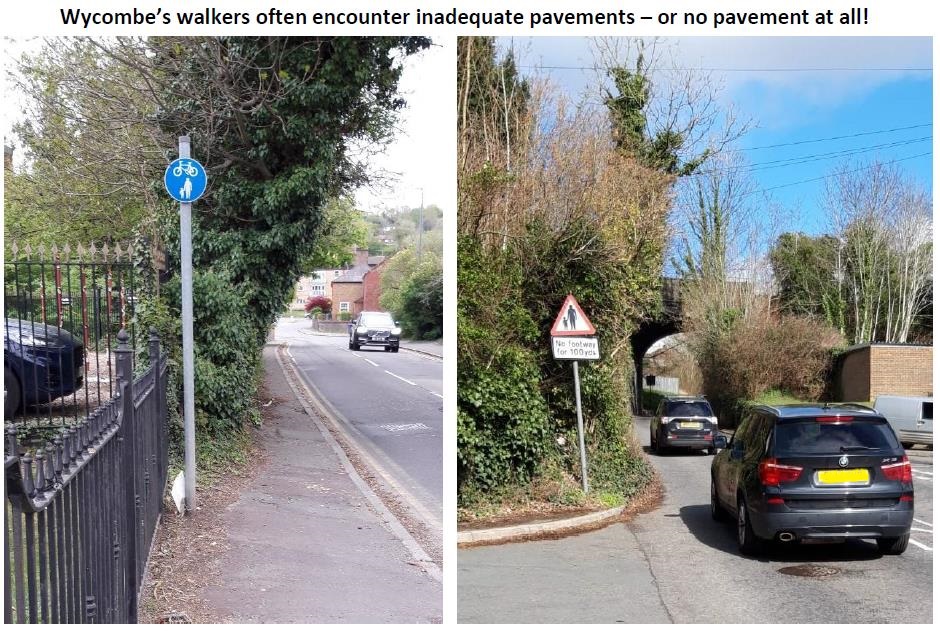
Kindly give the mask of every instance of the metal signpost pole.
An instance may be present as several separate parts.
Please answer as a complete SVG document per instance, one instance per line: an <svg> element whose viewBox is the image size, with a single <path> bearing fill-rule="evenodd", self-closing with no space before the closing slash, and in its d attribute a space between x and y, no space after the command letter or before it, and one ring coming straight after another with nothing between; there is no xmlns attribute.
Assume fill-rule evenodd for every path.
<svg viewBox="0 0 940 631"><path fill-rule="evenodd" d="M584 493L588 494L587 458L586 455L584 433L580 391L580 386L578 360L572 362L574 376L577 418L582 478L582 488Z"/></svg>
<svg viewBox="0 0 940 631"><path fill-rule="evenodd" d="M184 411L184 503L186 511L191 513L195 508L196 471L195 460L194 389L193 313L192 277L192 203L180 202L182 307ZM179 141L179 158L190 158L190 136L180 136Z"/></svg>

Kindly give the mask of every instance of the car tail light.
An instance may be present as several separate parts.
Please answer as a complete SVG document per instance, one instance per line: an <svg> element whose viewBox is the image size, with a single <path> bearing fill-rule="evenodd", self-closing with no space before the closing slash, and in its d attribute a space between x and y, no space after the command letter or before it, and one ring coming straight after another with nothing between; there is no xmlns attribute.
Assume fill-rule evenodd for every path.
<svg viewBox="0 0 940 631"><path fill-rule="evenodd" d="M907 456L903 456L899 462L882 466L881 468L886 478L890 480L905 483L913 483L911 466Z"/></svg>
<svg viewBox="0 0 940 631"><path fill-rule="evenodd" d="M902 494L899 498L901 502L913 502L914 498L913 494L908 493L906 494Z"/></svg>
<svg viewBox="0 0 940 631"><path fill-rule="evenodd" d="M819 416L821 417L816 417L815 421L822 423L849 423L852 421L852 417L833 416Z"/></svg>
<svg viewBox="0 0 940 631"><path fill-rule="evenodd" d="M784 498L780 497L771 497L767 499L767 504L772 505L783 505L785 502Z"/></svg>
<svg viewBox="0 0 940 631"><path fill-rule="evenodd" d="M777 486L783 483L796 481L800 476L803 468L798 466L784 465L778 464L775 458L771 458L759 462L759 476L762 484L766 486Z"/></svg>

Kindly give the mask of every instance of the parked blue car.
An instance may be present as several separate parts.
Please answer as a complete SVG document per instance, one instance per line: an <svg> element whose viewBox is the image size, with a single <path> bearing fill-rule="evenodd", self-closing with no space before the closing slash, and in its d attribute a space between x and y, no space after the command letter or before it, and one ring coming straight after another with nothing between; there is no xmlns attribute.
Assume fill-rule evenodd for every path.
<svg viewBox="0 0 940 631"><path fill-rule="evenodd" d="M82 386L84 375L84 350L82 342L66 330L51 325L15 319L5 319L3 323L4 333L4 418L9 419L24 407L48 402L73 393Z"/></svg>

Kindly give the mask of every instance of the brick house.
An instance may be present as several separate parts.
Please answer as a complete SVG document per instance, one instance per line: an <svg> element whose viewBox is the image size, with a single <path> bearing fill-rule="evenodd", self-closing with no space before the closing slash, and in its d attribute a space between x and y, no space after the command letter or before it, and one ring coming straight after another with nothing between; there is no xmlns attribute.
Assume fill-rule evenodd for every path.
<svg viewBox="0 0 940 631"><path fill-rule="evenodd" d="M878 395L887 394L918 396L932 396L933 391L932 372L932 345L914 344L869 343L854 346L846 350L839 358L834 375L833 389L835 397L843 401L872 402Z"/></svg>
<svg viewBox="0 0 940 631"><path fill-rule="evenodd" d="M332 315L334 319L340 319L344 313L348 313L350 317L354 318L361 312L365 310L379 310L378 301L380 294L380 287L381 267L385 261L385 256L368 256L368 250L356 250L356 263L349 269L332 280Z"/></svg>

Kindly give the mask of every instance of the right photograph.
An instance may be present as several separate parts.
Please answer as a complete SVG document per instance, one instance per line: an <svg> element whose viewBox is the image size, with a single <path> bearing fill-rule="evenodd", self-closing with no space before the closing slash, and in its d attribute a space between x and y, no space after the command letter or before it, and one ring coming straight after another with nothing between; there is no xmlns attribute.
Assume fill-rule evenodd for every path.
<svg viewBox="0 0 940 631"><path fill-rule="evenodd" d="M933 393L932 37L489 38L458 37L457 73L458 193L457 314L457 621L461 623L932 623L933 509L932 397Z"/></svg>

